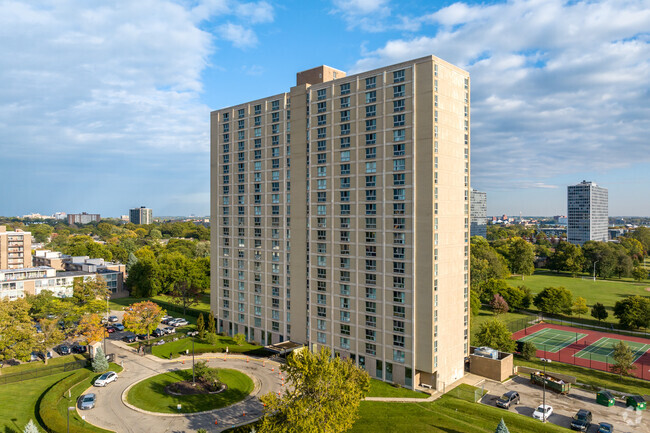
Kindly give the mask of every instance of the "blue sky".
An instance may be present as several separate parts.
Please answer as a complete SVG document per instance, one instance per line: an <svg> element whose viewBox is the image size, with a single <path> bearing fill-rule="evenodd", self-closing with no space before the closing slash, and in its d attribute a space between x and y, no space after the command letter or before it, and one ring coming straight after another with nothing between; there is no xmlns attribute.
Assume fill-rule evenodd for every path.
<svg viewBox="0 0 650 433"><path fill-rule="evenodd" d="M290 89L298 71L324 64L353 73L433 53L470 71L472 79L472 186L488 192L488 214L554 215L566 213L566 186L587 178L610 189L610 215L650 215L650 0L606 0L600 1L514 0L506 2L447 2L402 0L242 1L216 0L18 1L0 1L0 215L89 211L112 217L127 213L128 208L146 204L157 215L209 214L209 111Z"/></svg>

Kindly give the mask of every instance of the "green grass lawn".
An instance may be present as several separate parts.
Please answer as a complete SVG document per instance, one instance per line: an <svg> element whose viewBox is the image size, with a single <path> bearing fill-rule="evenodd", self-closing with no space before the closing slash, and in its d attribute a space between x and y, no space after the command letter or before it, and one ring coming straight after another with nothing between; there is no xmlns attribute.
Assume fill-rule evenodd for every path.
<svg viewBox="0 0 650 433"><path fill-rule="evenodd" d="M627 394L635 394L646 395L650 394L650 382L643 380L630 377L623 377L610 373L564 363L557 363L547 364L547 371L574 376L579 383L589 384L601 388L605 388ZM518 365L543 369L544 364L537 360L527 361L519 357L515 357L514 364Z"/></svg>
<svg viewBox="0 0 650 433"><path fill-rule="evenodd" d="M511 432L524 433L566 432L566 429L550 424L543 424L531 418L493 407L471 402L454 396L453 391L433 402L407 403L393 403L366 401L361 402L360 411L360 417L349 432L358 433L390 432L419 433L453 433L478 432L493 433L502 417ZM459 385L466 388L471 395L475 388L465 385Z"/></svg>
<svg viewBox="0 0 650 433"><path fill-rule="evenodd" d="M226 348L232 353L241 353L252 352L263 348L262 346L252 345L248 343L238 346L232 338L228 337L218 336L218 342L214 346L197 338L194 344L194 349L195 353L225 352ZM192 352L192 338L183 338L173 342L169 342L162 345L153 346L152 354L161 358L169 359L171 354L176 355L180 353L184 354L186 350L191 354Z"/></svg>
<svg viewBox="0 0 650 433"><path fill-rule="evenodd" d="M0 425L0 432L5 433L21 433L31 418L38 425L37 411L36 407L39 399L46 390L62 379L74 373L73 371L21 382L0 386Z"/></svg>
<svg viewBox="0 0 650 433"><path fill-rule="evenodd" d="M369 392L366 397L385 397L408 398L426 398L430 395L420 392L411 390L407 388L398 388L389 383L375 379L371 379Z"/></svg>
<svg viewBox="0 0 650 433"><path fill-rule="evenodd" d="M496 317L490 309L486 307L482 307L479 314L470 318L470 335L473 339L474 336L479 330L481 324ZM520 325L525 321L535 320L535 316L514 312L510 312L505 314L500 315L498 319L502 320L511 330L516 326L513 325ZM472 345L474 342L472 339Z"/></svg>
<svg viewBox="0 0 650 433"><path fill-rule="evenodd" d="M69 355L53 358L49 360L47 366L41 361L37 361L26 363L21 363L20 365L4 367L1 370L1 374L6 374L22 372L26 370L37 370L49 367L59 366L66 363L73 362L77 360L85 359L85 356L80 354L73 354Z"/></svg>
<svg viewBox="0 0 650 433"><path fill-rule="evenodd" d="M254 388L253 381L246 375L235 370L227 369L219 369L220 379L228 388L219 394L205 395L171 396L165 393L164 388L168 385L180 381L192 379L192 369L187 370L175 371L154 376L139 383L130 390L127 396L127 401L135 406L148 411L167 413L178 413L177 404L182 404L181 413L191 413L226 407L242 400L248 396Z"/></svg>
<svg viewBox="0 0 650 433"><path fill-rule="evenodd" d="M111 299L109 303L109 307L114 310L122 310L126 306L139 302L150 300L154 301L159 301L172 304L171 298L165 295L158 295L151 298L140 298L128 297ZM203 294L199 303L190 307L192 309L202 311L207 314L210 310L210 301L209 294ZM170 315L174 315L173 311Z"/></svg>

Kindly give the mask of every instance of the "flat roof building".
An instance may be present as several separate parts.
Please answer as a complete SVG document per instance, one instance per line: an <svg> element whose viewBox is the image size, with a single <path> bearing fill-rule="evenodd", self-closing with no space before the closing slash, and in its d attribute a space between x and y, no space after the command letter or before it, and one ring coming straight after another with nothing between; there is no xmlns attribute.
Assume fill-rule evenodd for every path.
<svg viewBox="0 0 650 433"><path fill-rule="evenodd" d="M312 351L324 346L364 368L372 377L413 387L423 384L441 390L464 375L464 357L468 355L469 309L468 305L470 177L470 106L468 73L435 57L429 56L350 76L340 71L324 66L297 73L297 85L286 92L211 112L211 306L221 332L245 334L248 339L267 345L289 340L307 345Z"/></svg>
<svg viewBox="0 0 650 433"><path fill-rule="evenodd" d="M32 237L30 232L25 232L21 230L7 231L6 226L0 224L0 269L6 269L27 268L32 266L32 257L31 253Z"/></svg>
<svg viewBox="0 0 650 433"><path fill-rule="evenodd" d="M483 192L472 189L470 195L470 236L476 236L487 237L487 196L486 192Z"/></svg>
<svg viewBox="0 0 650 433"><path fill-rule="evenodd" d="M67 217L68 224L72 225L73 224L88 224L92 222L100 222L101 218L100 214L89 214L85 212L80 213L82 214L68 214Z"/></svg>
<svg viewBox="0 0 650 433"><path fill-rule="evenodd" d="M129 209L129 221L134 224L151 224L153 221L152 213L152 209L147 208L143 206L139 208Z"/></svg>
<svg viewBox="0 0 650 433"><path fill-rule="evenodd" d="M568 242L579 245L582 245L589 240L606 242L609 238L608 225L608 190L592 182L583 181L576 185L568 186L567 195L568 220L567 237Z"/></svg>

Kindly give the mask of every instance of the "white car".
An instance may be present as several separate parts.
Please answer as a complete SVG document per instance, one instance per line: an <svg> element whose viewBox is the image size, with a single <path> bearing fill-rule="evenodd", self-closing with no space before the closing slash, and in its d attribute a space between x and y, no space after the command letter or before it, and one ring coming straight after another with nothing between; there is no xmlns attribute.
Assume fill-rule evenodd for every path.
<svg viewBox="0 0 650 433"><path fill-rule="evenodd" d="M101 387L105 386L109 383L116 381L118 377L116 372L110 371L103 374L97 379L95 380L94 385L95 386Z"/></svg>
<svg viewBox="0 0 650 433"><path fill-rule="evenodd" d="M546 420L550 417L553 412L553 410L552 406L548 405L541 405L534 411L533 416L533 418L541 420Z"/></svg>
<svg viewBox="0 0 650 433"><path fill-rule="evenodd" d="M184 326L188 325L189 323L188 321L184 319L179 319L181 320L174 321L171 325L175 327Z"/></svg>

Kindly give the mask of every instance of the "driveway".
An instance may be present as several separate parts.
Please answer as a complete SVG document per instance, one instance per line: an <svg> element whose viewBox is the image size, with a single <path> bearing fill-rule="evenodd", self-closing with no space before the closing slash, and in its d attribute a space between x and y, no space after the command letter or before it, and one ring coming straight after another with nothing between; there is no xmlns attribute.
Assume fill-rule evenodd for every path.
<svg viewBox="0 0 650 433"><path fill-rule="evenodd" d="M234 425L247 423L262 415L264 409L258 397L269 392L277 392L282 388L278 370L279 364L267 360L263 365L261 360L239 356L229 355L225 362L222 355L196 357L196 359L206 359L211 366L236 369L250 376L256 385L253 393L243 401L231 406L201 414L155 415L128 407L122 400L125 390L131 385L150 376L178 369L191 368L191 357L182 357L172 362L160 359L151 355L141 356L135 353L133 349L118 341L107 340L107 352L116 354L115 362L123 365L124 369L117 381L102 388L91 388L88 392L97 393L97 404L94 409L80 412L90 424L121 433L133 433L194 432L200 428L204 428L210 431L221 431Z"/></svg>
<svg viewBox="0 0 650 433"><path fill-rule="evenodd" d="M650 414L645 411L635 411L626 408L623 402L617 401L615 406L607 407L596 404L596 392L586 391L575 387L566 395L557 394L547 389L546 396L546 403L552 406L554 411L547 421L569 429L571 420L579 409L587 409L593 413L593 424L588 431L593 433L597 431L598 422L608 422L615 426L615 433L650 433ZM504 383L489 380L485 380L485 388L488 392L479 402L495 407L495 400L508 390L517 391L521 397L521 404L511 407L510 410L525 416L532 417L534 409L542 403L543 395L543 387L532 385L528 378L518 376Z"/></svg>

